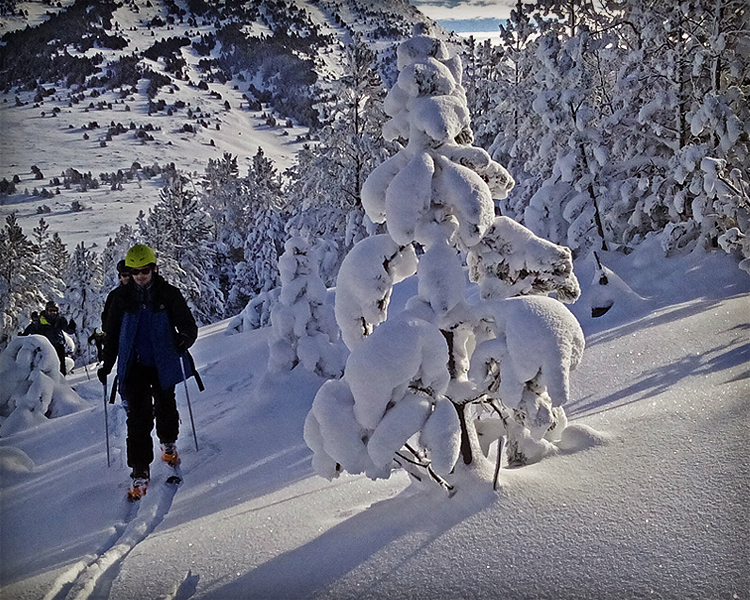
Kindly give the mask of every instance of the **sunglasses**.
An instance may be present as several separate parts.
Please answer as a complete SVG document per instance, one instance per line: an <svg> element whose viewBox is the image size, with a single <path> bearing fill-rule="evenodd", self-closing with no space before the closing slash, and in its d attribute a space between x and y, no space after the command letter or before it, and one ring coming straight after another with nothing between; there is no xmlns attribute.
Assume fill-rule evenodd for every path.
<svg viewBox="0 0 750 600"><path fill-rule="evenodd" d="M150 267L144 267L146 268L137 269L133 268L130 273L134 276L137 275L146 275L152 272L152 268Z"/></svg>

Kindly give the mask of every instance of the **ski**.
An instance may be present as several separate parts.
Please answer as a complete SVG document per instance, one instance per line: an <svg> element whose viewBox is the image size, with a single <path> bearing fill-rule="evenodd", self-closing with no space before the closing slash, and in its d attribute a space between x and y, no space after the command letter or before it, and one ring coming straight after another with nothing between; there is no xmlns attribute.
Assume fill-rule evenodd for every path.
<svg viewBox="0 0 750 600"><path fill-rule="evenodd" d="M170 473L166 478L165 482L167 486L176 487L182 483L182 475L180 467L181 461L173 443L164 443L162 446L162 461ZM136 479L127 492L127 498L129 502L136 502L146 495L149 484L149 479L141 480Z"/></svg>
<svg viewBox="0 0 750 600"><path fill-rule="evenodd" d="M166 484L175 486L181 484L183 480L179 461L175 464L167 463L168 468L171 472L171 475L168 476L166 480Z"/></svg>
<svg viewBox="0 0 750 600"><path fill-rule="evenodd" d="M182 481L182 476L180 468L181 461L173 443L162 445L163 454L162 455L162 460L171 471L172 474L167 477L166 483L170 485L179 485Z"/></svg>

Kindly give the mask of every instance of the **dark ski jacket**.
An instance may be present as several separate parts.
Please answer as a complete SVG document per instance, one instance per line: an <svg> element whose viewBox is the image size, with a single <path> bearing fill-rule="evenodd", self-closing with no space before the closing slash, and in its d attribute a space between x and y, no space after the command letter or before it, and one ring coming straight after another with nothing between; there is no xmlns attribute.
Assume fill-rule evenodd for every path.
<svg viewBox="0 0 750 600"><path fill-rule="evenodd" d="M65 317L58 315L54 317L50 316L45 310L40 313L40 318L39 322L32 323L25 329L22 335L39 334L44 336L51 342L53 346L60 347L65 347L65 338L63 332L74 334L77 329L73 320L68 321Z"/></svg>
<svg viewBox="0 0 750 600"><path fill-rule="evenodd" d="M102 324L103 328L106 323L108 314L111 308L112 302L116 292L119 287L123 287L125 286L120 286L112 290L108 295L105 301L101 319Z"/></svg>
<svg viewBox="0 0 750 600"><path fill-rule="evenodd" d="M183 380L183 369L180 364L180 358L194 342L197 337L198 328L184 298L178 289L165 281L162 277L155 273L150 286L145 290L131 282L112 291L110 304L103 327L106 337L103 353L103 366L106 372L110 372L116 360L118 364L117 375L121 394L127 394L127 372L135 361L156 367L161 387L166 390ZM189 368L190 361L185 361L185 367ZM194 373L187 372L187 378Z"/></svg>

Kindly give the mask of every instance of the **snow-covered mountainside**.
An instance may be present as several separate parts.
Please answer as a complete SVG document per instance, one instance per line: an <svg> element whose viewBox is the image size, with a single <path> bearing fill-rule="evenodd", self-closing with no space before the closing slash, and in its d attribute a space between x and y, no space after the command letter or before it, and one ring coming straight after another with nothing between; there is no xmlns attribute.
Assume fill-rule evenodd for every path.
<svg viewBox="0 0 750 600"><path fill-rule="evenodd" d="M645 248L629 256L603 255L632 287L630 298L618 285L615 306L603 317L593 320L582 305L579 317L588 337L583 361L573 373L569 415L578 437L556 455L523 469L501 469L499 491L487 486L456 497L414 495L403 472L381 482L347 474L331 482L313 474L302 425L322 379L300 368L285 373L267 374L269 328L243 333L227 342L225 321L202 328L193 352L207 389L201 393L189 383L200 450L194 451L183 388L178 388L178 404L184 418L180 441L184 482L177 490L163 485L166 468L155 464L153 486L137 508L126 504L125 428L121 404L108 405L112 467L107 466L102 388L88 365L67 378L89 407L0 440L0 596L3 600L95 598L128 599L339 599L556 598L561 600L647 598L699 600L748 597L748 444L748 283L729 256L701 254L665 260ZM396 289L394 307L415 291L416 284L407 280ZM592 265L580 265L581 280L588 290Z"/></svg>
<svg viewBox="0 0 750 600"><path fill-rule="evenodd" d="M137 233L156 248L160 275L183 286L203 327L191 349L206 390L189 381L177 387L183 484L165 485L173 470L155 460L148 493L135 505L124 498L130 474L124 406L97 377L89 331L100 325L102 296L113 288L114 264L139 237L126 232L96 258L81 243L67 259L40 225L32 235L46 243L25 241L11 215L1 236L3 327L8 344L0 355L0 599L332 599L555 598L561 600L644 598L694 600L749 597L747 490L748 305L750 278L736 267L741 257L713 251L720 239L709 210L743 209L741 189L716 195L721 162L709 156L690 186L699 220L669 222L674 237L707 228L704 240L667 254L661 232L646 228L634 244L588 247L576 233L596 232L596 187L573 168L577 160L592 166L572 129L553 139L577 154L543 153L559 160L533 209L546 236L562 225L554 244L495 210L512 185L511 173L473 143L459 62L430 36L414 36L398 49L398 79L382 103L389 120L357 110L380 93L369 77L372 56L364 51L345 73L358 84L339 88L337 125L369 121L387 142L410 140L389 159L371 130L355 140L334 123L321 131L321 145L299 153L294 187L282 188L266 154L254 152L245 178L229 150L196 178L162 166L181 135L180 159L201 161L191 149L216 150L218 134L277 139L267 156L280 157L297 126L305 139L310 96L324 110L324 77L306 81L330 31L350 35L321 0L307 10L271 11L282 3L225 3L243 21L215 17L203 0L173 0L139 32L148 56L120 55L108 65L118 86L95 85L84 69L122 50L112 16L136 4L75 3L66 14L76 39L58 25L52 39L27 31L27 68L51 81L15 84L2 114L21 114L71 137L65 158L74 158L78 133L105 160L123 142L164 151L153 162L92 175L82 167L51 176L36 162L25 175L37 192L7 194L3 212L40 197L42 212L22 216L31 225L43 214L55 230L99 244L163 182L161 197ZM53 296L78 325L76 362L67 377L57 373L53 346L41 336L18 336L34 306ZM85 131L58 125L62 114L105 115L116 108L134 119L132 128L88 123ZM618 179L614 170L600 176L625 196L662 179ZM372 167L359 196L330 182L350 165L356 180ZM24 46L5 39L2 74L8 77ZM524 98L550 118L561 104L534 91ZM86 90L60 99L58 66ZM547 35L538 58L566 57ZM172 130L141 126L140 119L176 120ZM330 276L340 250L346 251L335 286ZM612 121L604 118L590 127L591 140ZM303 210L282 212L282 193ZM560 245L561 236L580 244L577 255ZM226 90L241 94L248 107L232 105ZM535 75L572 63L551 60ZM361 157L383 160L378 167L357 162ZM212 103L199 106L186 89ZM257 50L256 26L267 36ZM563 212L560 191L571 201Z"/></svg>
<svg viewBox="0 0 750 600"><path fill-rule="evenodd" d="M442 35L446 34L405 0L368 2L356 0L233 3L218 9L210 2L164 0L113 2L79 0L46 6L37 2L17 2L15 11L2 16L0 58L0 129L0 177L15 186L15 193L0 200L0 217L14 211L24 229L30 231L41 215L70 247L85 240L88 246L100 246L120 228L92 238L87 235L88 223L132 224L140 210L146 210L157 200L161 182L157 168L173 163L179 171L204 173L207 161L231 153L245 166L260 146L282 171L291 165L313 128L326 118L332 83L340 75L345 42L357 35L380 54L379 68L386 83L394 77L395 46L411 34L414 24L423 23Z"/></svg>

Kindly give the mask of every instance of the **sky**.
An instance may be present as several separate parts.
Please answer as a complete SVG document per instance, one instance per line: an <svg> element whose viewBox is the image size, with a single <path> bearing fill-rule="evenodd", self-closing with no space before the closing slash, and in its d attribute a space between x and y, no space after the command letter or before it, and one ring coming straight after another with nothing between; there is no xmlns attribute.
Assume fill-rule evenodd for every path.
<svg viewBox="0 0 750 600"><path fill-rule="evenodd" d="M509 17L511 9L516 3L512 0L410 0L418 9L447 29L463 35L472 35L479 40L494 36L497 32L501 21Z"/></svg>

